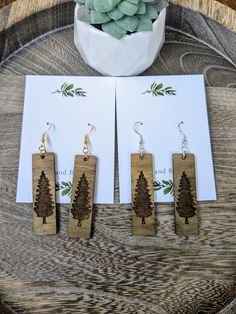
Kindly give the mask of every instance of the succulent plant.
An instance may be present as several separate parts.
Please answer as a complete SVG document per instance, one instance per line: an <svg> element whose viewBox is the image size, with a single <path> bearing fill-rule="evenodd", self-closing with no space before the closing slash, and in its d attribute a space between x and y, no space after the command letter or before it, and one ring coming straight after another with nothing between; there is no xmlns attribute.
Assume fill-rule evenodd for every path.
<svg viewBox="0 0 236 314"><path fill-rule="evenodd" d="M109 34L118 39L120 39L128 33L131 33L143 31L152 31L152 27L153 20L157 19L161 10L168 6L167 2L163 0L75 0L75 2L82 6L85 6L87 16L86 21L91 24L98 27L100 26L103 31Z"/></svg>

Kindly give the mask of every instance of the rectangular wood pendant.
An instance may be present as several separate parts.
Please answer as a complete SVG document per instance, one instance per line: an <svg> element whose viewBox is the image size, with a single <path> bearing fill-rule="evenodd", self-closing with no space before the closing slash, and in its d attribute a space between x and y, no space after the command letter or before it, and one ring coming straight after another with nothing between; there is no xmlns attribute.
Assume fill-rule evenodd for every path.
<svg viewBox="0 0 236 314"><path fill-rule="evenodd" d="M133 235L140 236L151 236L155 235L155 229L154 222L155 224L154 214L153 173L153 165L152 154L144 154L144 158L140 159L140 154L131 154L131 175L132 197L132 215L133 231Z"/></svg>
<svg viewBox="0 0 236 314"><path fill-rule="evenodd" d="M176 234L181 235L199 235L198 210L196 188L195 161L193 154L187 154L184 160L182 154L173 154L173 171L174 191L175 213L175 224Z"/></svg>
<svg viewBox="0 0 236 314"><path fill-rule="evenodd" d="M33 235L45 235L56 234L57 230L56 225L56 195L55 187L56 189L55 174L55 157L54 153L46 153L43 157L39 154L32 154L32 160L33 198Z"/></svg>
<svg viewBox="0 0 236 314"><path fill-rule="evenodd" d="M86 238L90 238L91 234L92 219L92 215L94 200L94 194L96 171L96 164L97 158L94 156L89 156L87 160L84 155L75 155L74 168L71 201L69 217L69 226L68 235L71 237Z"/></svg>

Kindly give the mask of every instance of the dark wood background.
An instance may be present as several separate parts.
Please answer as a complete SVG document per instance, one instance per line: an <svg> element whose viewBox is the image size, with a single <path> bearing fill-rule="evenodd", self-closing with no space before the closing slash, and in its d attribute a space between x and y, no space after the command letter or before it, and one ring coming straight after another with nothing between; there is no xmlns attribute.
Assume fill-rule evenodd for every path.
<svg viewBox="0 0 236 314"><path fill-rule="evenodd" d="M236 0L215 0L222 3L234 9L236 9ZM17 0L0 0L0 8L15 1ZM193 1L195 0L191 0Z"/></svg>
<svg viewBox="0 0 236 314"><path fill-rule="evenodd" d="M15 1L16 0L0 0L0 8L1 8Z"/></svg>
<svg viewBox="0 0 236 314"><path fill-rule="evenodd" d="M216 0L234 9L236 9L236 0Z"/></svg>
<svg viewBox="0 0 236 314"><path fill-rule="evenodd" d="M127 314L163 314L212 314L217 313L232 314L236 312L236 213L235 209L236 193L236 124L236 45L235 34L209 18L180 6L171 4L168 10L166 41L158 59L144 74L185 74L204 73L206 85L213 154L217 186L218 202L200 203L200 235L196 237L179 237L174 234L173 204L159 204L155 206L157 236L149 238L132 236L130 205L119 204L119 192L117 179L115 204L111 206L98 205L94 209L93 236L91 240L75 240L67 238L68 216L68 206L58 206L60 231L55 237L33 237L32 232L32 206L28 204L16 204L15 200L24 92L25 75L30 74L53 75L100 75L84 63L73 44L73 12L74 4L70 1L60 0L23 0L31 6L16 6L17 2L3 9L6 23L6 32L1 33L5 39L0 67L0 248L0 298L4 308L3 313L58 314L62 313ZM54 33L46 33L54 29Z"/></svg>

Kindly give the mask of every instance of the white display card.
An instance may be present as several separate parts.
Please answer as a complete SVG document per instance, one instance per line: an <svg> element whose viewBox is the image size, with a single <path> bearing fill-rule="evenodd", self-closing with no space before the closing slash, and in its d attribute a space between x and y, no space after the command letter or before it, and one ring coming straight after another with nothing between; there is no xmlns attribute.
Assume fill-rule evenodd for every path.
<svg viewBox="0 0 236 314"><path fill-rule="evenodd" d="M84 135L89 132L88 122L93 124L97 130L89 136L91 147L91 154L97 156L97 173L95 193L95 203L113 203L114 199L114 152L115 130L115 79L102 77L42 76L27 76L26 80L24 110L21 143L19 170L16 202L32 202L32 153L39 153L39 147L42 134L48 128L46 124L48 122L52 123L54 127L49 133L47 137L47 151L56 153L57 187L57 203L70 203L70 197L74 158L76 154L82 154Z"/></svg>
<svg viewBox="0 0 236 314"><path fill-rule="evenodd" d="M181 153L181 136L178 130L178 123L183 121L182 129L187 138L189 153L195 154L196 164L197 196L199 201L216 200L216 193L211 148L208 119L204 80L203 75L185 75L181 76L158 76L138 77L116 78L116 95L117 117L119 164L120 203L131 203L131 176L130 153L138 153L139 145L139 137L134 131L134 125L138 120L144 124L138 127L139 132L143 135L145 151L153 154L154 160L154 172L155 202L169 202L173 201L173 194L172 153Z"/></svg>

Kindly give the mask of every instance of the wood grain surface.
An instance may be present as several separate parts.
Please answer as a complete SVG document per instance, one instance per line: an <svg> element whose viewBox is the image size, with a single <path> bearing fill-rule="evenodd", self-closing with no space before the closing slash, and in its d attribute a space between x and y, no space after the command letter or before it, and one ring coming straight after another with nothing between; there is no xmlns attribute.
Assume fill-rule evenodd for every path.
<svg viewBox="0 0 236 314"><path fill-rule="evenodd" d="M227 6L233 8L235 11L236 9L236 1L234 0L217 0L217 1L222 3Z"/></svg>
<svg viewBox="0 0 236 314"><path fill-rule="evenodd" d="M14 9L11 4L0 10L0 60L3 60L16 51L20 49L35 38L47 32L73 23L73 17L74 3L70 1L63 2L62 1L56 5L50 1L44 2L44 9L40 11L41 6L41 2L37 2L38 6L34 6L30 5L26 12L22 1L20 2L23 7L15 8L16 12L21 11L22 21L14 20ZM170 3L167 13L167 25L179 30L190 35L198 38L207 44L215 48L226 57L236 63L236 58L235 54L236 46L235 34L215 21L196 12L188 9L180 5L175 5ZM8 28L5 26L10 23L9 16L13 16L12 25ZM28 12L34 13L28 17ZM195 6L198 1L192 2ZM216 12L213 8L211 12ZM47 4L49 8L45 9Z"/></svg>
<svg viewBox="0 0 236 314"><path fill-rule="evenodd" d="M222 0L218 1L214 0L169 0L170 3L176 4L199 12L223 25L236 33L236 28L235 21L236 17L235 4L235 0ZM0 1L0 8L7 4L6 3L10 3L7 14L5 11L5 21L3 26L2 24L2 29L7 29L16 24L20 22L24 19L38 13L55 6L62 4L69 3L74 3L70 0L28 0L6 1ZM65 11L61 10L61 15L65 14ZM32 24L31 27L35 27Z"/></svg>
<svg viewBox="0 0 236 314"><path fill-rule="evenodd" d="M25 74L84 75L99 75L82 61L73 44L73 28L69 26L44 36L24 47L0 65L0 191L0 288L1 302L7 311L18 313L147 313L189 314L212 313L233 314L236 309L236 213L235 209L236 189L236 123L236 111L235 107L236 93L236 67L233 61L234 56L222 38L216 40L208 35L209 43L214 43L214 48L207 46L193 37L194 25L189 30L191 37L175 31L171 23L172 29L167 31L165 44L158 59L144 74L177 74L204 73L207 90L208 107L218 198L217 202L199 204L200 212L200 233L198 237L180 237L175 234L173 204L158 204L154 210L156 214L156 235L152 237L132 237L132 222L131 205L119 204L119 196L117 172L118 168L116 163L115 204L110 206L96 205L93 212L94 219L92 231L93 237L89 240L75 240L67 237L69 206L58 206L60 230L56 236L32 237L32 211L31 204L15 204L15 196L18 165L25 78ZM179 8L174 8L172 13L180 14ZM208 24L217 28L214 24Z"/></svg>
<svg viewBox="0 0 236 314"><path fill-rule="evenodd" d="M236 9L236 5L235 0L215 0L222 3L229 7L232 7L230 8ZM17 0L0 0L0 8L5 6Z"/></svg>
<svg viewBox="0 0 236 314"><path fill-rule="evenodd" d="M16 0L0 0L0 8L4 7L4 6L8 5Z"/></svg>
<svg viewBox="0 0 236 314"><path fill-rule="evenodd" d="M57 28L73 23L74 2L70 0L44 0L40 1L36 0L19 0L5 7L0 10L0 60L2 60L21 47L40 35ZM167 13L167 24L171 24L174 28L178 28L187 33L194 31L194 36L213 46L217 45L217 49L222 49L224 54L227 53L232 58L236 59L234 51L236 44L231 38L234 34L229 31L235 31L236 11L214 0L171 0ZM202 16L198 12L203 14Z"/></svg>
<svg viewBox="0 0 236 314"><path fill-rule="evenodd" d="M170 0L171 3L185 7L201 13L202 14L214 20L228 28L234 32L236 32L236 11L230 7L229 7L222 3L215 0L203 0L199 1L187 0Z"/></svg>

